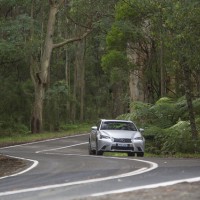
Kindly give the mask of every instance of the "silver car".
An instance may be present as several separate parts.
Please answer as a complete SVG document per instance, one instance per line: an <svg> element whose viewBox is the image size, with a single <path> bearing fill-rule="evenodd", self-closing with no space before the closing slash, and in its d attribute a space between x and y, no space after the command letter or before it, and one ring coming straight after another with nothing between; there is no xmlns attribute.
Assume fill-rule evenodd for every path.
<svg viewBox="0 0 200 200"><path fill-rule="evenodd" d="M121 120L107 120L103 119L96 125L98 126L93 126L89 137L89 143L88 147L90 156L91 155L103 155L104 152L124 152L128 153L128 156L135 156L135 154L139 157L144 157L145 140L141 133L144 129L138 129L135 124L131 121Z"/></svg>

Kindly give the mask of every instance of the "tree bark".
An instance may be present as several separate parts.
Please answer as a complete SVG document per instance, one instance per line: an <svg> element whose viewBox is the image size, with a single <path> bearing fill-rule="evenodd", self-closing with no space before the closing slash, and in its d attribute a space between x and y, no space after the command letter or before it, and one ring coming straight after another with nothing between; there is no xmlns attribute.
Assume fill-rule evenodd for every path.
<svg viewBox="0 0 200 200"><path fill-rule="evenodd" d="M84 46L85 48L84 42L78 42L76 48L75 58L74 65L74 84L73 95L72 114L73 121L77 121L75 120L78 119L81 121L83 121L84 116L84 101L85 83L85 73L84 54ZM79 113L79 119L78 117L77 113Z"/></svg>
<svg viewBox="0 0 200 200"><path fill-rule="evenodd" d="M161 77L160 81L161 89L160 88L161 92L161 97L167 96L166 95L166 71L163 60L164 55L163 57L164 46L163 44L163 40L161 37L160 56L160 73Z"/></svg>
<svg viewBox="0 0 200 200"><path fill-rule="evenodd" d="M31 132L34 133L38 133L42 131L43 129L43 104L45 96L45 91L48 81L48 77L50 61L53 48L53 38L55 25L56 15L58 11L59 7L59 4L55 3L52 1L50 1L50 8L48 21L47 28L46 36L44 45L44 49L42 54L40 67L40 71L33 75L34 78L35 100L34 102L31 120Z"/></svg>
<svg viewBox="0 0 200 200"><path fill-rule="evenodd" d="M63 4L64 0L49 0L50 9L49 11L49 15L46 34L43 50L41 57L41 61L39 67L39 71L35 72L34 66L31 70L31 76L34 84L35 92L35 101L34 101L32 114L31 121L31 132L34 133L38 133L42 131L43 129L43 104L45 96L45 93L46 87L48 83L49 69L52 52L54 48L58 48L75 41L79 41L86 37L91 31L93 29L88 29L83 35L69 39L67 39L60 43L54 44L53 41L54 32L56 19L56 15L59 10L60 6Z"/></svg>
<svg viewBox="0 0 200 200"><path fill-rule="evenodd" d="M79 76L80 78L79 82L80 98L80 116L79 120L82 121L83 121L84 117L84 105L85 83L85 64L84 60L85 50L85 42L83 41L79 43L79 46L78 44L80 50L79 55L79 70L80 76Z"/></svg>
<svg viewBox="0 0 200 200"><path fill-rule="evenodd" d="M193 107L192 98L192 94L191 90L192 92L191 81L191 72L188 66L184 63L183 63L182 67L184 80L185 94L187 102L188 109L190 122L191 132L192 139L197 139L198 137L198 132L196 127L195 116Z"/></svg>

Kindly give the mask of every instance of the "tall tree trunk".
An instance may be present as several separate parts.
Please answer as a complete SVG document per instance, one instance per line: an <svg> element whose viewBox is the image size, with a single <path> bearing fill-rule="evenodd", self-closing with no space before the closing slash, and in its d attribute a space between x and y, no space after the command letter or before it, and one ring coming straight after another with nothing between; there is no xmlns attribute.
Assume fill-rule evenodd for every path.
<svg viewBox="0 0 200 200"><path fill-rule="evenodd" d="M194 111L192 101L192 94L191 90L192 92L191 81L191 72L188 66L184 63L183 63L182 67L184 80L185 94L187 102L188 109L190 122L191 130L191 135L193 139L197 139L198 135L198 132L196 127Z"/></svg>
<svg viewBox="0 0 200 200"><path fill-rule="evenodd" d="M70 80L70 70L68 58L68 52L66 48L66 54L65 52L66 57L65 64L65 79L67 87L67 97L69 97L71 92L69 91L71 91ZM65 120L69 120L70 118L70 102L71 101L67 100L66 105L66 111L67 119Z"/></svg>
<svg viewBox="0 0 200 200"><path fill-rule="evenodd" d="M56 16L59 6L52 1L48 1L50 2L50 8L48 21L47 28L46 36L44 45L44 49L42 54L40 67L40 71L32 75L35 88L35 101L34 101L32 114L31 121L31 132L34 133L38 133L42 131L43 127L43 104L45 96L45 90L48 82L49 66L52 52L53 48L53 39L54 31Z"/></svg>
<svg viewBox="0 0 200 200"><path fill-rule="evenodd" d="M160 78L161 76L160 81L160 93L161 97L164 97L166 94L166 71L163 58L164 58L164 48L163 33L163 14L161 9L160 12Z"/></svg>
<svg viewBox="0 0 200 200"><path fill-rule="evenodd" d="M79 43L80 52L79 59L80 57L79 67L80 75L80 79L79 83L80 83L79 87L80 91L80 121L83 121L84 117L84 105L85 83L85 64L84 60L85 50L85 42L84 40Z"/></svg>
<svg viewBox="0 0 200 200"><path fill-rule="evenodd" d="M54 48L57 48L62 47L67 44L75 41L79 41L86 37L92 30L90 26L83 35L74 38L66 39L59 43L54 44L53 41L54 31L55 27L56 15L58 11L60 6L64 3L64 0L49 0L49 4L50 6L48 22L47 26L46 37L44 43L43 51L41 57L41 62L39 68L39 69L36 73L36 69L32 66L36 66L35 65L31 65L32 69L31 70L31 76L34 84L35 92L35 100L33 105L33 109L31 119L31 132L33 133L37 133L42 131L43 127L43 106L45 95L45 93L46 87L48 83L49 69L52 52Z"/></svg>
<svg viewBox="0 0 200 200"><path fill-rule="evenodd" d="M161 41L159 42L161 42L160 46L161 44L160 49L160 77L161 75L160 83L161 87L160 85L161 95L160 93L161 97L164 97L166 94L166 70L164 65L163 58L164 57L163 54L164 48L162 36L161 37Z"/></svg>
<svg viewBox="0 0 200 200"><path fill-rule="evenodd" d="M79 113L79 120L82 121L83 121L83 117L84 111L83 113L84 107L84 100L85 82L85 75L84 56L84 42L80 41L80 43L79 41L76 48L77 48L75 56L74 67L74 84L73 97L74 103L73 101L72 112L73 121L77 120L76 115L78 111ZM79 101L79 106L78 104Z"/></svg>
<svg viewBox="0 0 200 200"><path fill-rule="evenodd" d="M74 77L73 92L73 99L71 111L71 116L73 123L76 119L76 115L77 105L76 107L77 101L77 86L78 88L77 83L77 79L78 79L77 75L78 71L77 73L78 69L77 69L78 67L77 62L77 58L75 58L74 65Z"/></svg>

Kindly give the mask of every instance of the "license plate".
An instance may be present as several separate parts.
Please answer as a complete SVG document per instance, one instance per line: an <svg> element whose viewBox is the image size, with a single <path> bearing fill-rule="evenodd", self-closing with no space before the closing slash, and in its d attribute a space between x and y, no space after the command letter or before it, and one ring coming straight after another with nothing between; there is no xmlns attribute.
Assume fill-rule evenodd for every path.
<svg viewBox="0 0 200 200"><path fill-rule="evenodd" d="M124 147L128 147L128 144L126 144L118 143L117 146Z"/></svg>

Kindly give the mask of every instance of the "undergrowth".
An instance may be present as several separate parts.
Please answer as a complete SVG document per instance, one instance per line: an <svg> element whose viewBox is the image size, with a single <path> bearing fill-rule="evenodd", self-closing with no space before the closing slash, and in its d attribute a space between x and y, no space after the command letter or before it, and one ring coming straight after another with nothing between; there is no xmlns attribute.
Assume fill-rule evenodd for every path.
<svg viewBox="0 0 200 200"><path fill-rule="evenodd" d="M155 155L178 155L179 153L183 154L196 154L200 153L200 98L193 101L194 110L195 110L196 123L197 129L199 133L197 140L192 139L192 137L188 114L187 104L185 98L175 99L165 97L160 99L153 105L145 103L139 102L133 102L131 106L131 112L120 116L119 115L118 119L122 119L131 120L136 123L138 127L144 128L144 136L146 140L146 153L152 153Z"/></svg>

